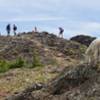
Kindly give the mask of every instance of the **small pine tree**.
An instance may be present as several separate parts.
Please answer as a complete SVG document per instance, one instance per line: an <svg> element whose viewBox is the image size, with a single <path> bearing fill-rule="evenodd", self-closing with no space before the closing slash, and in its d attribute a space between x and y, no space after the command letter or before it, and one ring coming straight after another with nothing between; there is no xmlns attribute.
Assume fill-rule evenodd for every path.
<svg viewBox="0 0 100 100"><path fill-rule="evenodd" d="M24 60L20 57L15 60L17 61L11 62L10 66L9 64L10 68L19 68L23 67L25 62L24 61Z"/></svg>
<svg viewBox="0 0 100 100"><path fill-rule="evenodd" d="M34 50L33 53L33 58L32 65L33 69L35 67L43 66L40 61L38 53Z"/></svg>

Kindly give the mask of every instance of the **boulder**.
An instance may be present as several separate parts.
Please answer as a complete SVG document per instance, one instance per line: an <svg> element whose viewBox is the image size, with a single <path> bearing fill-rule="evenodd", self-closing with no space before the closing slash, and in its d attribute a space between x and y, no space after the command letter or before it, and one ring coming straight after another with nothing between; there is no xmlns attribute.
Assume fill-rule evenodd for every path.
<svg viewBox="0 0 100 100"><path fill-rule="evenodd" d="M49 89L50 87L49 91L50 90L52 94L60 94L70 90L71 89L77 87L81 84L82 84L91 78L96 76L97 74L97 69L95 69L89 65L82 63L80 64L79 64L74 67L69 67L72 69L67 70L67 68L64 69L64 71L62 71L62 73L54 80L49 84Z"/></svg>
<svg viewBox="0 0 100 100"><path fill-rule="evenodd" d="M78 42L87 46L89 46L91 42L95 39L97 38L95 37L93 37L85 35L78 35L76 36L71 38L70 40Z"/></svg>

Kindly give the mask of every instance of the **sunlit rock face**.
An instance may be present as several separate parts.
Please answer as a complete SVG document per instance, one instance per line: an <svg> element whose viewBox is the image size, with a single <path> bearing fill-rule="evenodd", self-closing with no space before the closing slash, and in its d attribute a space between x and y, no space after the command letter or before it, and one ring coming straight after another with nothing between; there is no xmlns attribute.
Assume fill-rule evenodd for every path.
<svg viewBox="0 0 100 100"><path fill-rule="evenodd" d="M85 61L89 64L94 65L98 65L100 62L100 38L96 39L90 44L85 53Z"/></svg>

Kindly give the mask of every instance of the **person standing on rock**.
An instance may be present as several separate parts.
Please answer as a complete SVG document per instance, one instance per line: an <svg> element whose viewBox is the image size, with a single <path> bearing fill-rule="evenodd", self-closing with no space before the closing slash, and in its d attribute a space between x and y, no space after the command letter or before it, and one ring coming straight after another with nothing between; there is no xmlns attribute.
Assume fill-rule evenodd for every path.
<svg viewBox="0 0 100 100"><path fill-rule="evenodd" d="M64 30L62 27L59 27L59 37L63 38L63 34Z"/></svg>
<svg viewBox="0 0 100 100"><path fill-rule="evenodd" d="M14 36L16 36L17 27L14 23L13 28Z"/></svg>
<svg viewBox="0 0 100 100"><path fill-rule="evenodd" d="M6 27L7 35L10 36L11 27L9 23Z"/></svg>

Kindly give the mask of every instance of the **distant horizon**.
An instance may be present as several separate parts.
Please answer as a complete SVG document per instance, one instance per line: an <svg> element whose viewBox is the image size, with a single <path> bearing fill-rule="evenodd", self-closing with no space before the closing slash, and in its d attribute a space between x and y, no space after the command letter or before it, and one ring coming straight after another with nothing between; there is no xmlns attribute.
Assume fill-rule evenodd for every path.
<svg viewBox="0 0 100 100"><path fill-rule="evenodd" d="M38 32L44 32L44 31L55 35L58 36L59 36L59 30L57 26L55 29L56 30L49 30L47 29L46 31L46 28L42 29L41 27L38 27L33 24L32 26L31 24L28 30L27 27L28 29L27 25L21 27L21 24L16 23L18 24L14 23L10 23L11 27L11 30L10 35L13 36L14 34L12 28L13 28L13 24L16 24L18 28L17 33L17 34L25 32L28 33L26 32L30 32L34 31L34 28L37 27ZM70 39L72 37L79 35L85 35L95 37L97 38L97 36L96 36L92 34L86 34L80 33L76 34L78 33L69 35L68 34L65 30L63 34L65 39ZM2 26L4 26L2 31L0 31L1 35L3 36L7 36L6 25L9 23L4 22L6 23ZM24 29L26 26L26 30ZM67 37L66 35L67 33ZM98 38L99 38L100 37L98 37Z"/></svg>
<svg viewBox="0 0 100 100"><path fill-rule="evenodd" d="M33 24L35 23L28 22L31 23L31 24L26 25L28 24L24 25L26 24L21 24L17 22L11 22L13 23L7 22L2 22L4 23L0 26L2 26L2 30L0 30L0 32L2 36L6 36L7 35L6 26L8 24L12 25L11 26L11 30L10 35L14 35L13 31L12 27L13 29L13 24L17 25L18 31L17 29L17 34L20 33L26 32L30 32L34 31L34 28L37 27L38 32L42 32L45 31L51 33L52 33L58 36L59 35L59 31L58 27L54 27L56 28L54 29L53 30L46 27L42 27L38 25L37 26L35 25ZM99 37L97 36L92 34L80 33L76 34L78 33L72 34L68 33L65 28L64 30L64 34L63 32L64 38L69 39L72 37L79 35L86 35L94 37ZM23 22L26 23L27 23L27 22ZM61 27L60 25L59 27Z"/></svg>
<svg viewBox="0 0 100 100"><path fill-rule="evenodd" d="M1 34L6 35L6 29L5 31L6 26L8 23L15 24L18 26L18 32L24 32L32 31L36 25L39 31L48 31L48 32L57 34L59 32L58 27L63 27L65 31L64 32L64 36L65 38L69 38L80 34L93 36L98 37L100 37L100 1L98 0L89 0L79 1L81 0L27 0L29 1L21 0L0 0L0 33L3 33Z"/></svg>

